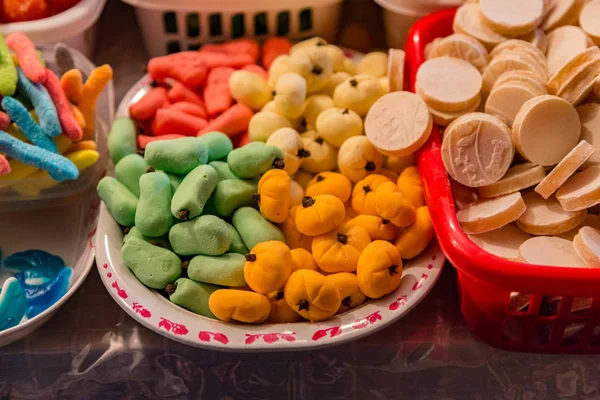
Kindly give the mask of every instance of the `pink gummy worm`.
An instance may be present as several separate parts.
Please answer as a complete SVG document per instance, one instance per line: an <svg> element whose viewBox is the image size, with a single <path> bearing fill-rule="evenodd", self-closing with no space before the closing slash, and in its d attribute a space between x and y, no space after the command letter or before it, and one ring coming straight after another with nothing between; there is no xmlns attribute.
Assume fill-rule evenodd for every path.
<svg viewBox="0 0 600 400"><path fill-rule="evenodd" d="M9 116L4 112L0 111L0 131L5 131L9 128L11 124L11 120Z"/></svg>
<svg viewBox="0 0 600 400"><path fill-rule="evenodd" d="M7 160L4 156L0 155L0 176L8 174L11 171L9 162Z"/></svg>
<svg viewBox="0 0 600 400"><path fill-rule="evenodd" d="M32 81L38 83L44 83L46 76L44 69L38 58L34 44L31 41L24 33L16 32L9 35L5 38L5 43L15 54L19 60L19 64L25 75Z"/></svg>
<svg viewBox="0 0 600 400"><path fill-rule="evenodd" d="M72 107L67 98L62 87L59 79L52 71L46 68L45 70L46 78L44 84L56 108L62 132L65 136L73 141L77 141L82 140L83 132L74 115Z"/></svg>

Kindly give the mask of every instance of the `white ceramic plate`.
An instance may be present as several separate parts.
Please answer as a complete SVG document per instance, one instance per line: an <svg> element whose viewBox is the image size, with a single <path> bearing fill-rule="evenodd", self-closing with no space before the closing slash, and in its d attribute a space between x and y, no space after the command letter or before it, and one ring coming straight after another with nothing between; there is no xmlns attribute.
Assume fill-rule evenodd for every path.
<svg viewBox="0 0 600 400"><path fill-rule="evenodd" d="M102 203L96 236L96 261L102 280L112 297L129 315L148 328L166 337L193 346L228 351L274 351L307 349L329 346L357 339L370 334L402 318L426 296L440 276L445 260L443 254L435 241L416 259L406 264L399 288L383 298L371 301L362 306L319 323L297 322L298 323L249 325L227 323L200 316L175 305L155 291L144 287L126 265L120 255L123 233Z"/></svg>

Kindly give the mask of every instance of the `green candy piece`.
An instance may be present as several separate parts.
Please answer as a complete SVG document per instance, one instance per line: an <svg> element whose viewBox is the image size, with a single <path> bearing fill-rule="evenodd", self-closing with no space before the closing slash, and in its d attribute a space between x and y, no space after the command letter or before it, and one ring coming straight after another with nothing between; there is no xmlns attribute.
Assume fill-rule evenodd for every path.
<svg viewBox="0 0 600 400"><path fill-rule="evenodd" d="M138 205L138 199L129 189L112 177L103 177L98 183L97 188L97 192L100 198L106 205L109 212L115 220L118 223L123 226L130 227L135 224L135 219L136 209Z"/></svg>
<svg viewBox="0 0 600 400"><path fill-rule="evenodd" d="M216 170L218 176L218 180L220 181L228 179L239 179L230 169L227 163L226 162L218 161L214 161L207 163Z"/></svg>
<svg viewBox="0 0 600 400"><path fill-rule="evenodd" d="M193 220L180 223L173 226L169 232L169 240L174 251L180 255L195 255L199 254L210 255L220 255L226 252L229 248L231 244L231 240L228 229L224 221L217 217L209 215L204 215Z"/></svg>
<svg viewBox="0 0 600 400"><path fill-rule="evenodd" d="M280 241L285 243L285 237L278 227L266 220L256 209L249 207L242 207L233 214L232 223L242 238L247 248L251 250L259 243L273 240Z"/></svg>
<svg viewBox="0 0 600 400"><path fill-rule="evenodd" d="M114 164L117 164L124 156L131 154L135 154L137 150L136 129L133 120L127 117L121 117L114 120L108 139L108 147L110 155Z"/></svg>
<svg viewBox="0 0 600 400"><path fill-rule="evenodd" d="M244 255L250 252L244 243L242 238L237 231L234 226L226 222L227 227L228 227L231 240L231 244L229 250L228 248L228 253L235 253Z"/></svg>
<svg viewBox="0 0 600 400"><path fill-rule="evenodd" d="M222 158L227 156L233 149L233 145L231 139L225 134L221 132L215 131L201 135L197 138L206 145L208 149L208 161L214 161Z"/></svg>
<svg viewBox="0 0 600 400"><path fill-rule="evenodd" d="M135 225L143 235L151 237L159 237L167 234L174 222L174 218L170 210L172 194L171 193L171 184L168 176L164 172L156 171L144 174L139 178L140 196L135 216Z"/></svg>
<svg viewBox="0 0 600 400"><path fill-rule="evenodd" d="M184 176L179 175L175 174L167 173L167 175L169 178L171 185L172 193L174 194L177 189L180 185L184 178Z"/></svg>
<svg viewBox="0 0 600 400"><path fill-rule="evenodd" d="M134 194L138 197L140 196L140 191L139 180L142 175L145 174L149 166L146 162L143 157L138 154L128 154L119 161L115 166L115 178L124 185Z"/></svg>
<svg viewBox="0 0 600 400"><path fill-rule="evenodd" d="M209 308L208 302L211 294L220 288L220 287L208 284L196 282L187 278L180 278L176 280L172 287L167 287L167 292L169 292L169 298L171 302L190 311L203 316L215 319L216 318Z"/></svg>
<svg viewBox="0 0 600 400"><path fill-rule="evenodd" d="M144 156L149 165L158 170L183 175L187 174L198 166L208 163L208 150L205 144L197 138L193 137L184 138L169 140L160 140L149 143L145 150Z"/></svg>
<svg viewBox="0 0 600 400"><path fill-rule="evenodd" d="M151 244L137 237L132 237L126 241L121 250L121 255L125 263L145 286L155 289L164 289L168 284L172 283L180 277L182 272L182 262L176 254L166 249Z"/></svg>
<svg viewBox="0 0 600 400"><path fill-rule="evenodd" d="M159 237L152 237L144 236L137 227L133 226L129 230L123 237L123 243L127 242L130 239L134 237L141 239L151 244L167 249L172 250L169 242L167 236Z"/></svg>
<svg viewBox="0 0 600 400"><path fill-rule="evenodd" d="M18 79L17 71L13 63L11 53L4 40L4 36L0 33L0 96L12 96L16 90Z"/></svg>
<svg viewBox="0 0 600 400"><path fill-rule="evenodd" d="M202 214L203 208L213 192L217 184L218 180L216 171L211 167L207 165L202 165L197 167L184 178L174 194L171 205L171 211L174 216L181 220L185 220L192 219Z"/></svg>
<svg viewBox="0 0 600 400"><path fill-rule="evenodd" d="M245 256L235 253L228 253L215 257L200 255L193 258L190 263L187 270L189 278L195 281L230 287L241 287L246 285L244 274L244 265L246 261Z"/></svg>
<svg viewBox="0 0 600 400"><path fill-rule="evenodd" d="M284 154L282 150L276 147L267 145L262 142L253 142L234 150L229 153L227 160L229 166L232 172L237 176L241 178L257 178L272 168L284 169Z"/></svg>
<svg viewBox="0 0 600 400"><path fill-rule="evenodd" d="M211 200L215 207L218 216L225 218L231 217L235 211L241 207L250 206L256 203L253 197L257 192L257 184L250 182L237 179L229 179L220 182L217 184Z"/></svg>

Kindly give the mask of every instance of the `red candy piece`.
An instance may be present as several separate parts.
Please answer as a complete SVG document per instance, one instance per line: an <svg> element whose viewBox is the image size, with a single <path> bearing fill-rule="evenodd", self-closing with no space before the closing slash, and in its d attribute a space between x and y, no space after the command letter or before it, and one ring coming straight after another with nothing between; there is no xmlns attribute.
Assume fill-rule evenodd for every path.
<svg viewBox="0 0 600 400"><path fill-rule="evenodd" d="M6 158L2 155L0 155L0 176L3 175L9 174L11 170L10 165Z"/></svg>
<svg viewBox="0 0 600 400"><path fill-rule="evenodd" d="M46 75L44 85L48 92L56 108L62 132L65 136L73 141L77 141L82 140L83 132L74 115L73 109L65 94L58 77L49 69L45 69L45 73Z"/></svg>
<svg viewBox="0 0 600 400"><path fill-rule="evenodd" d="M129 107L129 113L132 118L138 120L146 120L152 118L155 114L157 110L166 107L170 104L167 94L167 89L163 87L155 87L148 91L140 100Z"/></svg>
<svg viewBox="0 0 600 400"><path fill-rule="evenodd" d="M271 64L275 58L279 57L277 56L288 54L292 46L291 42L285 38L281 37L271 37L266 40L263 46L262 59L262 65L267 69L269 69Z"/></svg>
<svg viewBox="0 0 600 400"><path fill-rule="evenodd" d="M250 64L254 64L254 60L252 56L248 54L231 54L223 52L202 51L198 53L203 57L205 62L208 69L219 67L230 67L236 69L238 69Z"/></svg>
<svg viewBox="0 0 600 400"><path fill-rule="evenodd" d="M153 79L161 81L168 78L174 79L193 89L199 88L204 83L207 73L207 65L205 61L205 56L195 51L188 51L151 59L148 64L148 70L150 75Z"/></svg>
<svg viewBox="0 0 600 400"><path fill-rule="evenodd" d="M245 131L243 134L235 136L232 140L232 141L234 148L237 148L242 147L251 142L249 136L248 131Z"/></svg>
<svg viewBox="0 0 600 400"><path fill-rule="evenodd" d="M233 68L227 67L217 67L210 70L204 92L204 97L207 111L209 116L214 117L224 112L234 103L229 88L229 79L234 70Z"/></svg>
<svg viewBox="0 0 600 400"><path fill-rule="evenodd" d="M265 69L260 66L255 64L245 66L241 69L243 70L254 73L262 77L263 79L268 80L268 73Z"/></svg>
<svg viewBox="0 0 600 400"><path fill-rule="evenodd" d="M41 64L37 56L36 50L34 45L28 37L24 33L16 32L6 36L5 41L6 45L14 52L18 59L21 68L26 76L32 81L38 83L44 83L46 76L45 68Z"/></svg>
<svg viewBox="0 0 600 400"><path fill-rule="evenodd" d="M200 52L221 53L225 53L230 55L239 54L244 54L250 56L253 61L250 63L256 64L258 60L259 50L259 46L257 42L251 39L241 38L221 44L205 44L200 50Z"/></svg>
<svg viewBox="0 0 600 400"><path fill-rule="evenodd" d="M184 102L189 102L199 105L204 111L206 108L204 102L200 96L195 92L187 87L183 84L179 82L174 82L168 92L168 97L171 103Z"/></svg>
<svg viewBox="0 0 600 400"><path fill-rule="evenodd" d="M197 104L191 102L187 102L183 101L170 105L168 109L180 111L190 115L205 119L207 118L206 110Z"/></svg>
<svg viewBox="0 0 600 400"><path fill-rule="evenodd" d="M4 0L0 3L3 7L3 18L8 22L20 22L40 19L50 17L50 12L46 0Z"/></svg>
<svg viewBox="0 0 600 400"><path fill-rule="evenodd" d="M254 113L248 106L241 104L236 104L227 110L222 114L210 122L207 126L200 130L198 132L197 136L201 136L202 134L214 131L220 131L230 136L234 136L244 132L248 129L249 123Z"/></svg>
<svg viewBox="0 0 600 400"><path fill-rule="evenodd" d="M11 124L11 120L9 116L4 112L0 111L0 131L5 131L9 128Z"/></svg>
<svg viewBox="0 0 600 400"><path fill-rule="evenodd" d="M168 109L159 109L156 113L152 127L153 132L155 136L170 134L179 134L187 136L195 136L197 132L205 128L208 124L206 120L176 110Z"/></svg>
<svg viewBox="0 0 600 400"><path fill-rule="evenodd" d="M148 143L159 140L169 140L183 138L187 136L176 134L168 134L160 136L151 136L140 134L137 137L137 141L139 149L140 148L146 148L148 144Z"/></svg>

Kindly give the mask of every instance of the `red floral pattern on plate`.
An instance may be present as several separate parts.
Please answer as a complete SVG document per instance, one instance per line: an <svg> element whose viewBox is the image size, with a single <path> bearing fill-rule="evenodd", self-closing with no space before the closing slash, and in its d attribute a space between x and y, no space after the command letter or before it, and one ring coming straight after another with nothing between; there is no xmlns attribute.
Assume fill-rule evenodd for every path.
<svg viewBox="0 0 600 400"><path fill-rule="evenodd" d="M369 324L372 325L376 323L377 321L382 320L382 316L380 315L380 311L377 311L365 317L354 321L352 325L353 329L359 329L366 328Z"/></svg>
<svg viewBox="0 0 600 400"><path fill-rule="evenodd" d="M423 283L428 277L428 275L424 273L422 273L422 276L420 280L413 285L412 290L415 291L422 288L423 287Z"/></svg>
<svg viewBox="0 0 600 400"><path fill-rule="evenodd" d="M159 328L163 328L167 331L173 333L173 334L178 336L183 335L187 335L189 332L186 326L183 324L176 323L167 319L163 317L160 317L160 321L158 325Z"/></svg>
<svg viewBox="0 0 600 400"><path fill-rule="evenodd" d="M393 301L388 307L390 311L393 311L399 309L400 307L401 306L405 304L407 300L407 296L406 295L402 295Z"/></svg>
<svg viewBox="0 0 600 400"><path fill-rule="evenodd" d="M225 334L221 333L205 331L200 331L198 335L198 339L203 342L210 342L211 338L218 342L219 342L225 345L229 343L229 339Z"/></svg>
<svg viewBox="0 0 600 400"><path fill-rule="evenodd" d="M295 342L296 338L295 337L296 332L289 332L287 333L278 333L256 334L245 334L246 337L245 344L249 345L255 342L262 337L263 343L271 344L279 341L280 339L289 342Z"/></svg>
<svg viewBox="0 0 600 400"><path fill-rule="evenodd" d="M150 318L151 316L151 312L145 308L140 304L136 302L133 302L132 304L132 308L135 312L139 314L144 318Z"/></svg>
<svg viewBox="0 0 600 400"><path fill-rule="evenodd" d="M318 330L313 334L312 339L313 341L317 341L325 337L329 334L329 337L332 338L338 336L342 333L342 330L340 326L336 326L334 327Z"/></svg>
<svg viewBox="0 0 600 400"><path fill-rule="evenodd" d="M114 281L111 286L116 290L118 296L124 299L127 299L128 297L128 296L125 290L121 289L118 284L118 282Z"/></svg>

